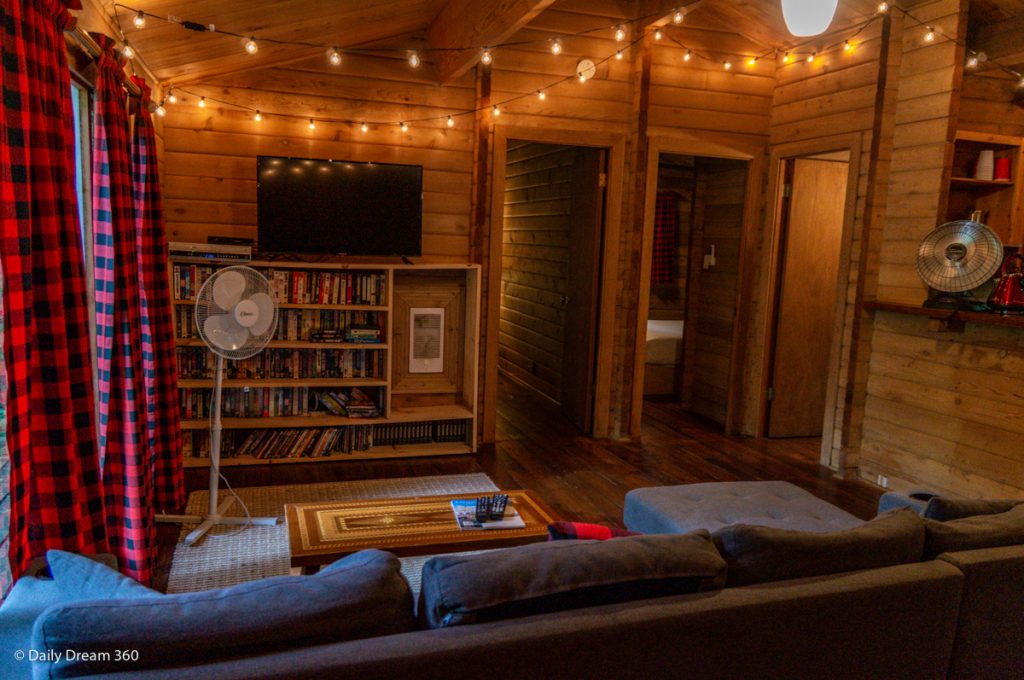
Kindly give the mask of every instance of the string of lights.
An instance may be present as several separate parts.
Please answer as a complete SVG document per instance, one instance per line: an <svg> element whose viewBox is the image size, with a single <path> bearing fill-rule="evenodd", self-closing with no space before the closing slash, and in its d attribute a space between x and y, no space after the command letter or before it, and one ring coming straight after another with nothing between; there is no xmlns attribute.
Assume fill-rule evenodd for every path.
<svg viewBox="0 0 1024 680"><path fill-rule="evenodd" d="M987 60L986 55L966 47L964 42L945 35L934 26L920 20L908 11L887 2L880 2L875 15L855 25L821 35L789 49L767 46L759 53L716 58L685 44L661 27L654 28L653 37L657 42L665 38L684 50L682 62L689 62L695 57L708 62L719 63L726 71L742 61L753 68L761 59L773 57L785 64L797 59L813 64L819 56L835 50L851 53L858 45L857 38L870 26L892 10L898 10L918 26L928 28L922 39L927 43L943 40L955 42L968 50L967 69L974 69ZM422 64L420 53L479 51L479 62L489 67L494 62L496 49L501 48L545 44L553 56L562 54L565 40L610 31L615 42L621 44L614 52L596 62L595 68L613 59L621 60L628 49L643 39L644 31L635 31L635 24L665 15L659 13L623 20L613 25L586 29L549 38L509 41L493 45L457 48L422 47L417 49L378 47L338 47L310 42L260 38L262 42L320 49L326 49L328 64L339 67L345 54L403 53L412 69ZM506 105L534 96L545 101L549 90L571 80L587 81L587 74L578 73L560 78L533 92L516 95L486 107L453 111L446 114L394 121L357 121L325 117L309 118L309 128L314 131L317 122L356 125L365 133L372 127L398 126L404 133L413 124L443 121L447 127L454 127L456 118L473 115L489 107L493 116L498 116ZM242 40L244 50L250 54L258 53L259 45L255 36L217 28L212 24L202 24L171 16L163 17L120 3L114 3L114 18L124 44L122 54L130 60L136 55L121 29L119 8L133 13L133 25L138 29L145 28L148 18L179 25L189 30L213 33ZM201 109L209 101L252 113L254 121L259 122L268 116L288 118L306 118L296 114L262 111L256 107L196 93L192 89L178 88L182 92L195 96ZM172 86L155 110L158 115L166 115L165 103L176 104L177 97ZM678 26L685 21L686 7L674 10L668 27ZM1024 80L1018 72L991 59L988 63L1019 79L1023 87ZM631 30L635 37L629 41Z"/></svg>

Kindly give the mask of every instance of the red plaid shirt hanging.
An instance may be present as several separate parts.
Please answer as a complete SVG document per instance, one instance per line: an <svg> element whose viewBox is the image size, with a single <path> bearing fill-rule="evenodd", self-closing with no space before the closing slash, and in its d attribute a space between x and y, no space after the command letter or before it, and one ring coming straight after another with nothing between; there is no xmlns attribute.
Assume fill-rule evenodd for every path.
<svg viewBox="0 0 1024 680"><path fill-rule="evenodd" d="M135 234L140 277L141 307L142 359L148 420L148 444L156 508L167 510L182 507L185 501L181 452L181 439L176 378L174 337L167 265L168 259L156 157L156 143L153 122L148 107L150 91L143 78L133 77L133 82L143 91L139 108L134 118L134 132L132 146L132 170Z"/></svg>
<svg viewBox="0 0 1024 680"><path fill-rule="evenodd" d="M678 212L678 196L675 192L667 191L657 192L656 199L655 224L652 263L651 283L655 285L662 285L674 283L677 254Z"/></svg>
<svg viewBox="0 0 1024 680"><path fill-rule="evenodd" d="M96 444L84 265L74 181L74 136L70 81L63 32L75 22L63 3L53 0L0 0L3 103L0 112L4 131L0 164L0 255L5 276L4 305L7 314L4 347L8 373L7 433L11 464L10 561L14 577L24 572L31 559L52 548L85 553L106 552L104 509Z"/></svg>
<svg viewBox="0 0 1024 680"><path fill-rule="evenodd" d="M105 35L92 34L103 51L97 60L98 74L95 95L95 124L93 150L93 234L94 238L98 390L99 394L99 439L107 515L107 532L111 551L118 557L123 571L143 583L150 582L155 539L151 460L148 454L147 411L142 357L143 351L139 302L141 292L133 213L128 111L123 86L123 63L116 54L114 41Z"/></svg>

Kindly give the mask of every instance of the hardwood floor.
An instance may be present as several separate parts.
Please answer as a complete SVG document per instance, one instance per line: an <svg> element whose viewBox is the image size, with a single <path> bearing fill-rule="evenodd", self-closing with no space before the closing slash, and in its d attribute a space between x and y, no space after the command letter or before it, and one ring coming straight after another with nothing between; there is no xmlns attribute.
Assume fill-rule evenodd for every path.
<svg viewBox="0 0 1024 680"><path fill-rule="evenodd" d="M621 525L624 494L637 487L703 482L749 480L787 480L863 519L873 517L881 489L856 480L841 480L817 463L819 439L755 439L725 436L718 427L665 402L645 401L642 439L641 443L596 441L579 433L550 402L536 398L525 388L505 380L502 385L498 416L498 442L475 455L404 460L362 461L226 468L225 473L233 487L485 472L499 487L532 489L564 519ZM178 525L158 525L160 552L154 587L164 589L179 529ZM208 472L199 468L185 471L188 492L207 487Z"/></svg>

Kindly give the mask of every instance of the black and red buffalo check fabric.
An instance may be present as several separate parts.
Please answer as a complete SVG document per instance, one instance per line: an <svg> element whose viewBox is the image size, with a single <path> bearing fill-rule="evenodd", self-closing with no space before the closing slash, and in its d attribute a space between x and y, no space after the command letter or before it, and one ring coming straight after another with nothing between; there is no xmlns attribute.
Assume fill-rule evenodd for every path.
<svg viewBox="0 0 1024 680"><path fill-rule="evenodd" d="M150 581L155 538L152 478L148 448L147 410L143 375L139 272L133 212L129 120L123 82L123 63L115 51L115 42L105 35L92 34L101 49L95 93L92 188L99 417L99 437L109 545L124 572L144 584Z"/></svg>
<svg viewBox="0 0 1024 680"><path fill-rule="evenodd" d="M671 284L675 281L677 252L678 214L678 196L675 192L667 191L657 192L656 199L655 221L651 279L651 283L657 285Z"/></svg>
<svg viewBox="0 0 1024 680"><path fill-rule="evenodd" d="M142 361L148 424L148 447L156 508L165 510L183 507L185 500L181 452L181 438L175 365L174 337L167 265L168 258L157 164L155 131L148 107L150 91L143 78L132 77L142 94L139 110L135 116L132 146L132 177L135 235L140 278Z"/></svg>
<svg viewBox="0 0 1024 680"><path fill-rule="evenodd" d="M74 23L67 4L54 0L0 0L2 87L3 156L0 160L0 193L3 199L0 227L0 258L5 276L4 301L7 322L3 345L8 373L7 432L11 466L10 561L15 578L25 571L31 559L52 548L84 553L106 552L104 509L95 428L84 265L75 190L73 119L69 74L64 45L64 31Z"/></svg>

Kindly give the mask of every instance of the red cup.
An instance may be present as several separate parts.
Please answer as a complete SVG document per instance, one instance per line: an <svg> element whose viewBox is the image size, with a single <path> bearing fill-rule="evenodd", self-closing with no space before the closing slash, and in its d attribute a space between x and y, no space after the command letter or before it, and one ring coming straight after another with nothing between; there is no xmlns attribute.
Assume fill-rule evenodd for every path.
<svg viewBox="0 0 1024 680"><path fill-rule="evenodd" d="M999 157L995 159L993 181L1010 181L1011 161L1009 157Z"/></svg>

